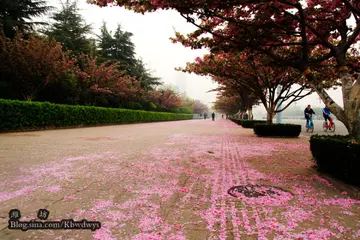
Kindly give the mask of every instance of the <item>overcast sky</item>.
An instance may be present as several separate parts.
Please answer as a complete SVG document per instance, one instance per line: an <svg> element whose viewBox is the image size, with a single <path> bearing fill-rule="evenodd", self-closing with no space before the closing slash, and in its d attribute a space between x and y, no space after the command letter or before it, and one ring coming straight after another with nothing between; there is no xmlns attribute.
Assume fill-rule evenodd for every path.
<svg viewBox="0 0 360 240"><path fill-rule="evenodd" d="M136 47L137 56L142 58L149 68L153 71L154 75L161 77L164 83L177 85L181 89L185 88L188 96L203 101L206 105L216 100L216 93L206 93L208 90L216 88L217 85L208 77L203 77L192 74L186 74L174 70L175 67L185 66L186 62L192 61L198 56L200 56L207 52L206 50L193 50L184 47L180 44L174 44L168 39L174 35L173 28L182 33L189 33L196 28L185 20L176 11L159 11L143 15L132 12L119 7L109 7L103 8L93 5L87 4L85 0L78 0L78 5L84 18L88 24L91 24L95 33L99 33L99 29L103 21L107 22L108 30L114 30L119 22L122 26L124 30L134 33L132 40ZM296 104L299 106L310 104L317 106L323 105L319 100L317 94L314 94L305 98ZM329 92L336 102L342 106L341 95L341 90ZM59 0L49 0L53 6L59 6Z"/></svg>

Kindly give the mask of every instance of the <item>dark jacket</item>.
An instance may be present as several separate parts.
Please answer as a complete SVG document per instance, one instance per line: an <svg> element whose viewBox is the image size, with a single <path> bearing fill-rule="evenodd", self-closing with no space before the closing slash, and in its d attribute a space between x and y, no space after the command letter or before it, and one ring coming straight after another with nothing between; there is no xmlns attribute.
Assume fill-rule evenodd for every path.
<svg viewBox="0 0 360 240"><path fill-rule="evenodd" d="M305 118L307 118L311 116L312 114L316 114L315 113L312 108L308 109L309 108L305 108L304 112Z"/></svg>

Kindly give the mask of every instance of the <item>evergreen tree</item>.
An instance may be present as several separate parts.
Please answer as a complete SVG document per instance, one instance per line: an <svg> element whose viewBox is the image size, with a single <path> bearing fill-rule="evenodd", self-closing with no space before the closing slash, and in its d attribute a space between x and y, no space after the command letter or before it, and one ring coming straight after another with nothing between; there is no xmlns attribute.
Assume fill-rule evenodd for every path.
<svg viewBox="0 0 360 240"><path fill-rule="evenodd" d="M117 60L111 55L111 51L114 40L111 34L108 30L105 22L103 22L103 24L101 28L100 29L101 34L97 36L98 38L98 46L99 50L98 53L100 56L100 60L102 61Z"/></svg>
<svg viewBox="0 0 360 240"><path fill-rule="evenodd" d="M86 36L91 33L91 26L85 23L84 19L79 12L76 1L67 0L62 4L62 8L60 11L53 14L52 18L54 22L46 32L45 30L45 34L51 37L53 37L59 42L61 42L66 50L71 50L75 56L76 55L83 53L87 54L90 53L92 43L90 39Z"/></svg>
<svg viewBox="0 0 360 240"><path fill-rule="evenodd" d="M107 60L116 60L120 65L125 67L134 65L136 61L135 56L135 46L131 39L133 35L131 32L123 31L120 24L118 26L113 36L108 30L105 21L101 29L101 34L98 38L99 45L99 51L102 59Z"/></svg>
<svg viewBox="0 0 360 240"><path fill-rule="evenodd" d="M155 86L160 85L161 83L159 78L152 76L148 69L146 69L145 65L141 59L135 59L135 46L131 39L133 35L131 32L123 31L120 24L118 25L116 30L113 35L107 28L105 21L101 28L101 33L98 37L98 41L99 53L102 61L116 61L119 65L122 70L126 70L128 74L135 77L140 83L141 88L145 90L153 90Z"/></svg>
<svg viewBox="0 0 360 240"><path fill-rule="evenodd" d="M0 25L2 25L3 30L6 37L13 38L19 30L22 33L27 32L33 29L36 24L46 24L41 22L36 22L32 21L32 18L39 17L44 14L51 10L51 7L47 5L47 1L43 0L0 0Z"/></svg>
<svg viewBox="0 0 360 240"><path fill-rule="evenodd" d="M145 65L141 59L137 59L134 65L130 66L130 74L136 77L140 83L141 88L148 91L150 90L154 90L155 87L162 84L162 81L161 83L160 78L152 76L152 75Z"/></svg>

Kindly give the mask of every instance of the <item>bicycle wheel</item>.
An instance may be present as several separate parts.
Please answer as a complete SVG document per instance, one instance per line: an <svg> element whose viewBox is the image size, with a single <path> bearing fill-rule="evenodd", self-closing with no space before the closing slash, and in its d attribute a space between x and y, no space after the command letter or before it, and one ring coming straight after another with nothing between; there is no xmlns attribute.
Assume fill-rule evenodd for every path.
<svg viewBox="0 0 360 240"><path fill-rule="evenodd" d="M331 127L329 129L330 131L335 132L335 123L333 123Z"/></svg>
<svg viewBox="0 0 360 240"><path fill-rule="evenodd" d="M324 122L323 125L323 130L326 132L328 130L328 126L327 122Z"/></svg>

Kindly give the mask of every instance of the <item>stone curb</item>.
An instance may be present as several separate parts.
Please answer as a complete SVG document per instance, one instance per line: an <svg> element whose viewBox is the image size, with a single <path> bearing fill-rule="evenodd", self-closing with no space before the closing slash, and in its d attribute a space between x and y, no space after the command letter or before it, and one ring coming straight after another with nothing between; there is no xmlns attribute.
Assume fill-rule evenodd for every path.
<svg viewBox="0 0 360 240"><path fill-rule="evenodd" d="M347 192L347 195L355 199L360 200L360 187L359 187L352 185L346 183L341 180L335 178L325 173L321 173L316 171L318 175L329 181L333 186L342 192Z"/></svg>

